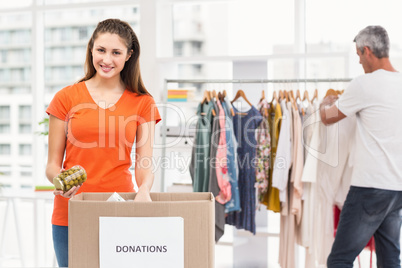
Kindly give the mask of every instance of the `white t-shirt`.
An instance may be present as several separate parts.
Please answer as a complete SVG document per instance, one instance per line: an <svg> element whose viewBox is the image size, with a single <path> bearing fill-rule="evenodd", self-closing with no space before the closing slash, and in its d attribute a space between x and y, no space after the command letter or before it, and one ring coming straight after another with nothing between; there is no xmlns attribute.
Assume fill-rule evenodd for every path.
<svg viewBox="0 0 402 268"><path fill-rule="evenodd" d="M357 128L356 129L356 148L352 181L351 185L355 186L377 188L381 189L402 191L402 124L401 120L402 116L402 74L398 72L391 72L380 69L368 74L363 75L354 79L339 99L337 103L338 109L347 116L351 116L356 115Z"/></svg>

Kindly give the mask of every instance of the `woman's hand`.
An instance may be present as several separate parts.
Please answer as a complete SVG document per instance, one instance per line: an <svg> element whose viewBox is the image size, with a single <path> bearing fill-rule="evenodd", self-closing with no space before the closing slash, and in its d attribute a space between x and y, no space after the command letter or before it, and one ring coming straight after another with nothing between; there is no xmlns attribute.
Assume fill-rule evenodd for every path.
<svg viewBox="0 0 402 268"><path fill-rule="evenodd" d="M73 186L70 190L64 193L62 190L59 190L55 189L54 192L55 197L56 195L60 195L66 198L70 198L74 196L77 192L79 190L80 186Z"/></svg>
<svg viewBox="0 0 402 268"><path fill-rule="evenodd" d="M152 198L151 200L149 189L148 188L147 190L145 185L140 187L135 197L134 201L141 202L152 202Z"/></svg>
<svg viewBox="0 0 402 268"><path fill-rule="evenodd" d="M152 186L154 178L152 171L152 167L150 165L144 166L143 163L152 163L152 159L153 145L155 125L155 121L151 121L153 122L144 123L140 125L137 129L136 140L136 149L135 176L137 184L139 188L134 201L147 202L152 201L150 195L150 190Z"/></svg>

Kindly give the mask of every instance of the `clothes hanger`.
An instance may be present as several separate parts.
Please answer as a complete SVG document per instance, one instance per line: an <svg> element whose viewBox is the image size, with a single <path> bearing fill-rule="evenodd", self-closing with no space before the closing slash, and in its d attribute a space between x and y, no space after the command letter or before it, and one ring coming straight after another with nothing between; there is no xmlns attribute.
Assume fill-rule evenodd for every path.
<svg viewBox="0 0 402 268"><path fill-rule="evenodd" d="M274 101L277 103L279 103L278 98L276 91L273 91L273 95L272 99L270 103L271 105L275 102Z"/></svg>
<svg viewBox="0 0 402 268"><path fill-rule="evenodd" d="M209 91L205 90L204 92L203 99L202 98L201 104L207 103L210 102L211 98Z"/></svg>
<svg viewBox="0 0 402 268"><path fill-rule="evenodd" d="M223 94L220 92L218 92L217 96L220 102L222 102Z"/></svg>
<svg viewBox="0 0 402 268"><path fill-rule="evenodd" d="M223 102L225 98L226 98L227 94L226 90L223 90L223 94L222 92L223 96ZM233 117L235 115L234 111L232 107L230 107L230 111Z"/></svg>
<svg viewBox="0 0 402 268"><path fill-rule="evenodd" d="M243 90L239 89L241 90L238 90L235 97L231 102L233 104L237 99L241 97L252 107L252 105L247 98ZM236 114L243 115L247 115L247 113L244 113L240 112Z"/></svg>
<svg viewBox="0 0 402 268"><path fill-rule="evenodd" d="M330 96L328 95L332 95L337 96L338 94L339 93L335 90L331 88L327 90L325 97Z"/></svg>
<svg viewBox="0 0 402 268"><path fill-rule="evenodd" d="M293 90L290 90L289 93L290 96L292 101L294 101L294 94Z"/></svg>
<svg viewBox="0 0 402 268"><path fill-rule="evenodd" d="M297 110L296 108L296 104L294 96L294 94L293 90L291 90L288 92L289 100L291 103L293 109Z"/></svg>
<svg viewBox="0 0 402 268"><path fill-rule="evenodd" d="M284 94L282 90L279 90L279 100L285 99L284 98Z"/></svg>
<svg viewBox="0 0 402 268"><path fill-rule="evenodd" d="M290 100L290 95L289 97L290 93L291 92L289 92L285 90L285 92L284 90L286 102L289 102Z"/></svg>
<svg viewBox="0 0 402 268"><path fill-rule="evenodd" d="M300 102L298 103L302 103L303 100L301 98L300 91L301 90L297 89L296 93L295 106L297 107L295 107L297 111L299 111L297 103ZM305 115L303 106L301 109L301 111L303 116Z"/></svg>
<svg viewBox="0 0 402 268"><path fill-rule="evenodd" d="M260 100L260 102L264 100L265 98L265 90L262 90L262 96Z"/></svg>
<svg viewBox="0 0 402 268"><path fill-rule="evenodd" d="M247 98L243 90L239 89L241 90L238 90L235 97L231 102L233 104L237 99L241 97L251 106L253 106Z"/></svg>
<svg viewBox="0 0 402 268"><path fill-rule="evenodd" d="M315 89L313 97L311 100L311 102L312 104L314 100L318 100L318 91L319 90Z"/></svg>
<svg viewBox="0 0 402 268"><path fill-rule="evenodd" d="M219 92L218 95L218 97L222 104L225 100L225 96L226 96L223 92Z"/></svg>
<svg viewBox="0 0 402 268"><path fill-rule="evenodd" d="M215 98L216 100L217 96L216 90L212 90L212 98Z"/></svg>
<svg viewBox="0 0 402 268"><path fill-rule="evenodd" d="M309 98L309 95L307 89L305 89L303 98L302 102L303 101L307 100L310 104L311 102Z"/></svg>
<svg viewBox="0 0 402 268"><path fill-rule="evenodd" d="M203 98L201 102L201 104L208 103L211 101L211 92L210 92L206 90L204 92ZM214 109L212 109L212 115L215 116L216 114ZM201 113L201 115L206 115L205 111L204 113Z"/></svg>
<svg viewBox="0 0 402 268"><path fill-rule="evenodd" d="M298 89L297 88L295 101L297 102L297 100L301 101L300 90Z"/></svg>
<svg viewBox="0 0 402 268"><path fill-rule="evenodd" d="M265 90L262 90L262 96L260 100L261 103L265 98ZM268 108L264 108L264 114L266 118L268 115Z"/></svg>

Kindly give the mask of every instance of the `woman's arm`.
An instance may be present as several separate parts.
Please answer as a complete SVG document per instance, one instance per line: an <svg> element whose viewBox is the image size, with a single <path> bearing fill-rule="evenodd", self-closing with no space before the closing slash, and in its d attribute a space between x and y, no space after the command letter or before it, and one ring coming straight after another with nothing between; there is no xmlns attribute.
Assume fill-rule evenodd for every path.
<svg viewBox="0 0 402 268"><path fill-rule="evenodd" d="M66 122L50 114L49 123L48 150L48 160L46 168L46 175L48 180L53 184L53 178L61 172L65 149L66 143ZM68 192L64 193L61 191L55 190L54 193L56 195L61 195L67 198L71 197L78 191L79 187L72 187Z"/></svg>
<svg viewBox="0 0 402 268"><path fill-rule="evenodd" d="M53 178L59 174L62 168L62 164L64 155L66 142L65 125L64 121L50 114L49 121L49 125L48 148L48 160L46 168L46 175L49 181L53 184Z"/></svg>
<svg viewBox="0 0 402 268"><path fill-rule="evenodd" d="M136 145L135 168L135 176L138 187L138 192L135 198L135 201L152 201L150 197L150 191L152 187L154 179L154 176L152 172L153 164L152 158L153 154L153 150L155 130L155 120L150 122L144 123L138 126L137 130L136 139Z"/></svg>

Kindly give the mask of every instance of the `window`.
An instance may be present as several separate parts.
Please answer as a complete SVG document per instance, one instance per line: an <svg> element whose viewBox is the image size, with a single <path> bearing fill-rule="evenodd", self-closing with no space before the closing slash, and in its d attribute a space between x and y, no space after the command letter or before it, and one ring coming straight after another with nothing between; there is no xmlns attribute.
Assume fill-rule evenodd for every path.
<svg viewBox="0 0 402 268"><path fill-rule="evenodd" d="M20 144L19 147L19 155L22 156L28 156L32 154L32 145L30 144Z"/></svg>
<svg viewBox="0 0 402 268"><path fill-rule="evenodd" d="M32 175L32 166L21 165L19 168L20 172L20 176L25 177L31 177Z"/></svg>
<svg viewBox="0 0 402 268"><path fill-rule="evenodd" d="M313 53L318 52L325 52L329 53L340 52L350 53L352 57L350 63L350 68L352 72L352 76L363 74L363 70L358 64L359 61L355 53L355 45L353 40L360 30L369 25L381 25L386 29L389 35L391 44L390 49L390 55L392 63L396 69L401 69L400 60L392 60L395 58L402 59L402 36L400 33L400 26L402 23L402 18L400 15L400 0L385 0L379 4L365 6L364 12L358 12L368 1L362 0L350 1L346 0L332 1L306 0L306 34L307 52ZM387 14L382 16L378 14ZM358 16L358 21L355 20Z"/></svg>
<svg viewBox="0 0 402 268"><path fill-rule="evenodd" d="M31 50L32 46L31 41L32 37L31 33L32 21L31 13L27 12L8 12L0 15L0 25L3 26L0 31L1 48L0 53L0 62L2 63L0 67L0 79L1 83L0 92L2 93L11 94L30 93L31 63ZM15 7L32 5L32 1L8 1L6 5L11 8ZM14 2L21 2L19 4L26 3L22 5L15 4ZM0 6L0 10L4 6L3 2ZM21 92L20 88L24 88L24 92Z"/></svg>
<svg viewBox="0 0 402 268"><path fill-rule="evenodd" d="M202 55L203 42L197 41L193 41L191 42L192 50L192 54L195 55Z"/></svg>
<svg viewBox="0 0 402 268"><path fill-rule="evenodd" d="M8 54L7 50L0 50L0 62L2 63L6 63L7 61ZM0 37L1 39L1 35L0 33Z"/></svg>
<svg viewBox="0 0 402 268"><path fill-rule="evenodd" d="M30 43L31 37L31 31L27 29L23 29L25 30L15 30L10 32L10 43L13 44L17 45L22 44Z"/></svg>
<svg viewBox="0 0 402 268"><path fill-rule="evenodd" d="M9 165L0 165L0 179L1 177L2 176L11 176L11 166Z"/></svg>
<svg viewBox="0 0 402 268"><path fill-rule="evenodd" d="M17 86L13 87L10 91L11 94L30 94L31 92L31 88L29 87L24 87Z"/></svg>
<svg viewBox="0 0 402 268"><path fill-rule="evenodd" d="M10 106L0 106L0 134L6 134L10 133Z"/></svg>
<svg viewBox="0 0 402 268"><path fill-rule="evenodd" d="M31 124L19 124L19 133L22 134L32 134L32 131Z"/></svg>
<svg viewBox="0 0 402 268"><path fill-rule="evenodd" d="M5 121L9 121L10 119L10 106L0 106L0 121L5 120Z"/></svg>
<svg viewBox="0 0 402 268"><path fill-rule="evenodd" d="M134 30L138 29L139 23L139 16L134 14L133 5L127 6L122 6L116 5L113 6L59 10L46 11L44 15L44 24L45 29L44 34L45 42L45 83L46 93L54 93L66 86L74 83L84 76L84 64L86 56L86 48L90 37L98 22L106 18L117 17L125 21L134 26ZM47 0L45 4L59 4L59 1L51 0ZM87 1L72 0L67 2L71 3L90 2Z"/></svg>
<svg viewBox="0 0 402 268"><path fill-rule="evenodd" d="M21 0L17 1L1 1L3 2L0 6L0 10L4 8L9 8L26 7L32 5L32 0Z"/></svg>
<svg viewBox="0 0 402 268"><path fill-rule="evenodd" d="M78 38L79 40L83 40L87 41L89 39L88 32L88 28L86 27L79 27L78 30L79 34Z"/></svg>
<svg viewBox="0 0 402 268"><path fill-rule="evenodd" d="M0 144L0 155L10 155L11 153L11 145L9 144Z"/></svg>
<svg viewBox="0 0 402 268"><path fill-rule="evenodd" d="M253 1L252 6L248 1L243 0L239 1L231 1L214 3L207 1L204 3L188 3L184 2L172 4L173 16L173 34L172 38L173 44L176 42L196 42L199 50L190 51L185 56L194 56L190 53L201 54L205 56L234 56L267 55L272 53L274 45L293 45L295 33L294 26L294 0L274 1L265 1L259 0ZM161 56L173 56L175 51L168 51L168 46L163 47L158 47L158 54ZM167 42L163 39L162 43Z"/></svg>
<svg viewBox="0 0 402 268"><path fill-rule="evenodd" d="M22 105L20 106L19 107L19 119L22 120L26 120L30 121L31 119L32 110L30 105Z"/></svg>
<svg viewBox="0 0 402 268"><path fill-rule="evenodd" d="M30 105L23 105L19 106L19 133L22 134L31 134L32 130L31 123L31 110L32 110Z"/></svg>
<svg viewBox="0 0 402 268"><path fill-rule="evenodd" d="M9 134L10 132L10 124L0 124L0 134Z"/></svg>
<svg viewBox="0 0 402 268"><path fill-rule="evenodd" d="M178 42L174 42L174 56L183 56L184 54L183 48L184 44L183 42L177 41Z"/></svg>

